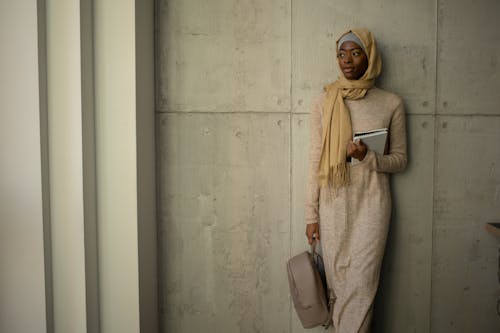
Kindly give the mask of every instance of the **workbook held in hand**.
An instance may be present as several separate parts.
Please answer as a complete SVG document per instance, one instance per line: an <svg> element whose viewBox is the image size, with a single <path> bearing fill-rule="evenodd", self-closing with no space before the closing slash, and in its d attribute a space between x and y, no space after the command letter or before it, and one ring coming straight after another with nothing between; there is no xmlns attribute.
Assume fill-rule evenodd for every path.
<svg viewBox="0 0 500 333"><path fill-rule="evenodd" d="M363 132L356 132L353 137L353 141L360 140L368 147L368 149L373 151L381 155L384 154L387 142L388 128L384 128L380 129ZM352 157L351 163L354 165L360 162L356 159Z"/></svg>

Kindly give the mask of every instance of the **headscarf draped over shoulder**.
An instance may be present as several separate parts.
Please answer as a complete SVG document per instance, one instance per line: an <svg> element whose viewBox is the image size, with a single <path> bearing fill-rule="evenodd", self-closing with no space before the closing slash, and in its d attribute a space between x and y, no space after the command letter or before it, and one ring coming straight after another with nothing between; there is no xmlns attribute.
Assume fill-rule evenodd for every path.
<svg viewBox="0 0 500 333"><path fill-rule="evenodd" d="M325 86L325 97L323 106L322 129L323 127L322 146L322 150L319 164L318 181L320 186L330 186L335 189L348 185L350 181L349 176L349 167L346 161L347 157L347 144L353 137L350 113L344 102L344 98L351 99L359 99L363 98L368 90L374 86L375 79L380 73L382 68L380 55L377 50L376 42L371 32L366 29L352 29L342 34L337 41L337 51L340 46L338 44L342 37L351 32L363 43L362 47L367 55L368 61L368 66L366 71L360 79L356 80L347 80L341 70L339 78L336 81Z"/></svg>

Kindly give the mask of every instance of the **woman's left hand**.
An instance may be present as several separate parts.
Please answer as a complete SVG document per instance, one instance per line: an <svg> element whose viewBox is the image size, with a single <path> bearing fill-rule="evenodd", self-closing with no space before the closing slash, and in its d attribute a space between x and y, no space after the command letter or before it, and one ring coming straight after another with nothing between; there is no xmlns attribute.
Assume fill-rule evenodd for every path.
<svg viewBox="0 0 500 333"><path fill-rule="evenodd" d="M350 141L347 146L347 156L349 157L353 157L360 161L362 161L365 157L367 153L367 146L360 140L356 140L356 142Z"/></svg>

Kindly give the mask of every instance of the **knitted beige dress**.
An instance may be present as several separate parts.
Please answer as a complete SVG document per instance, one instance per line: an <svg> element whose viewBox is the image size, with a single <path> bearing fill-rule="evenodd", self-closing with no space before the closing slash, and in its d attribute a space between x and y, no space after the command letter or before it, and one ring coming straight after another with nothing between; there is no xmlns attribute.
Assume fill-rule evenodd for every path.
<svg viewBox="0 0 500 333"><path fill-rule="evenodd" d="M321 153L323 93L314 101L310 116L311 130L309 173L306 197L306 223L320 222L321 243L327 278L337 297L333 315L334 328L331 332L344 333L369 332L374 298L377 290L380 271L391 214L391 197L388 173L400 172L406 167L406 134L404 108L402 101L398 96L377 88L371 88L362 100L344 100L351 113L353 133L389 127L389 151L387 155L379 155L369 150L364 160L360 163L350 167L351 184L339 190L336 196L332 196L328 188L319 188L317 181L318 165Z"/></svg>

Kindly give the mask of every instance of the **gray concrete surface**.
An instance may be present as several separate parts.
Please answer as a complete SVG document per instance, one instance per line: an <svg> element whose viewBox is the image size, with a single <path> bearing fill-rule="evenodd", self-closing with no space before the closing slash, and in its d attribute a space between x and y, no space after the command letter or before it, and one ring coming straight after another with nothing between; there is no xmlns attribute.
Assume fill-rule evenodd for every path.
<svg viewBox="0 0 500 333"><path fill-rule="evenodd" d="M497 166L500 162L499 148L486 143L500 142L500 117L456 117L442 116L437 119L438 136L436 153L439 157L436 166L433 248L432 275L432 328L434 332L499 332L499 318L490 307L495 304L498 293L498 280L497 276L498 258L495 248L499 242L492 235L485 233L483 228L485 221L499 220L500 202L500 171Z"/></svg>
<svg viewBox="0 0 500 333"><path fill-rule="evenodd" d="M284 273L284 263L288 257L290 245L290 175L290 127L288 114L189 114L159 114L157 119L160 127L160 163L167 166L160 169L160 198L162 203L160 218L160 239L163 240L161 257L163 292L163 328L165 332L196 332L200 331L221 332L269 331L282 332L290 316L288 291Z"/></svg>
<svg viewBox="0 0 500 333"><path fill-rule="evenodd" d="M382 270L379 293L375 307L374 324L377 332L428 332L430 313L432 245L433 167L434 128L432 116L416 115L408 115L407 120L410 163L404 173L393 176L393 217Z"/></svg>
<svg viewBox="0 0 500 333"><path fill-rule="evenodd" d="M497 1L433 0L415 1L241 0L205 1L197 0L157 0L157 111L159 191L161 322L163 332L323 332L322 328L307 330L302 329L290 301L285 270L285 259L307 248L304 236L303 207L309 136L309 105L324 84L337 78L334 50L335 37L352 25L368 26L376 34L384 60L384 72L377 85L402 95L406 105L409 143L409 164L405 173L392 177L394 212L375 308L374 332L392 333L500 332L500 318L495 315L496 297L500 295L500 286L496 278L498 241L484 231L484 223L500 219L500 150L495 143L500 142L499 71L496 66L500 59L500 25L495 21L500 5Z"/></svg>

